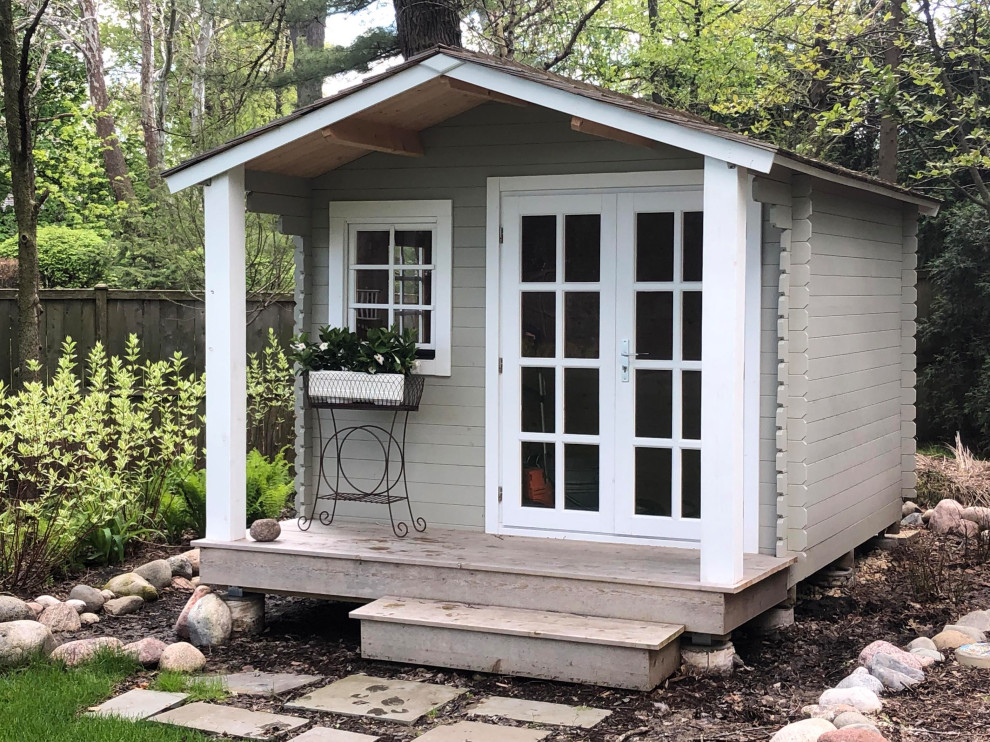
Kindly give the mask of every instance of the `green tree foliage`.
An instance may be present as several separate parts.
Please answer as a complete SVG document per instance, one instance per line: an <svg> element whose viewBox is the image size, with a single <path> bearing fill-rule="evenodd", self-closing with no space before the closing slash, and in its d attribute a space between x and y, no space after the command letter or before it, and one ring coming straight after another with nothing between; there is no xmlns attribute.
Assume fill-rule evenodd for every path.
<svg viewBox="0 0 990 742"><path fill-rule="evenodd" d="M106 280L109 268L114 257L105 238L92 229L77 229L51 225L38 228L38 257L43 287L49 288L87 288ZM13 236L0 243L0 257L16 258L18 250L17 237Z"/></svg>

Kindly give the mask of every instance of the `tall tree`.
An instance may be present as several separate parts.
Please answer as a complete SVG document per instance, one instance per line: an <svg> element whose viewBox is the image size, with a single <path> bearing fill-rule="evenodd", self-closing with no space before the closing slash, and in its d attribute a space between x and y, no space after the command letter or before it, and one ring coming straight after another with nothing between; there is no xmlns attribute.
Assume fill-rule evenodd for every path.
<svg viewBox="0 0 990 742"><path fill-rule="evenodd" d="M296 108L311 104L322 97L323 74L321 68L321 57L325 49L326 29L326 21L328 9L326 0L301 0L288 5L286 16L296 69Z"/></svg>
<svg viewBox="0 0 990 742"><path fill-rule="evenodd" d="M395 10L398 45L402 55L406 59L440 44L457 47L462 46L461 33L461 15L463 8L460 0L393 0Z"/></svg>
<svg viewBox="0 0 990 742"><path fill-rule="evenodd" d="M138 5L139 14L141 55L140 72L140 96L141 108L140 119L143 132L146 157L151 184L157 183L160 166L159 158L160 154L159 131L157 124L155 87L154 83L155 71L155 39L153 25L152 0L139 0Z"/></svg>
<svg viewBox="0 0 990 742"><path fill-rule="evenodd" d="M898 139L899 119L896 113L896 101L891 99L896 97L899 80L902 55L900 37L905 16L902 0L889 0L889 9L885 21L887 41L883 54L885 69L891 90L880 99L883 108L878 137L878 177L891 183L897 181L898 159Z"/></svg>
<svg viewBox="0 0 990 742"><path fill-rule="evenodd" d="M36 176L33 152L32 111L32 44L48 5L48 0L41 0L40 6L30 15L19 40L11 0L0 0L0 66L2 70L4 109L18 237L18 374L21 382L38 377L35 362L41 362L40 326L41 306L39 296L39 276L37 242L38 213L46 198L43 194L39 197L36 191Z"/></svg>

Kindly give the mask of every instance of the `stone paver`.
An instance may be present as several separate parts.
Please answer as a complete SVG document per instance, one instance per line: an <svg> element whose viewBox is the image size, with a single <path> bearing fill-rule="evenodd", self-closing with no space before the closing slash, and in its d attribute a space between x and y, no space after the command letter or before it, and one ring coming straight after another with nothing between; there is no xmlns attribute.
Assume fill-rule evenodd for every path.
<svg viewBox="0 0 990 742"><path fill-rule="evenodd" d="M293 738L291 742L374 742L380 738L367 735L324 727L315 727L297 737Z"/></svg>
<svg viewBox="0 0 990 742"><path fill-rule="evenodd" d="M466 711L469 715L502 717L524 722L531 722L552 725L572 726L584 728L591 728L610 715L610 711L597 709L503 697L489 697Z"/></svg>
<svg viewBox="0 0 990 742"><path fill-rule="evenodd" d="M454 724L438 727L417 738L417 742L538 742L548 736L550 732L522 728L508 727L472 722L459 722Z"/></svg>
<svg viewBox="0 0 990 742"><path fill-rule="evenodd" d="M197 702L151 717L153 721L234 737L258 740L269 740L280 733L293 730L308 723L307 719L291 716L251 711L240 708Z"/></svg>
<svg viewBox="0 0 990 742"><path fill-rule="evenodd" d="M245 695L262 695L266 696L282 694L324 679L320 676L285 673L244 672L218 676L229 692Z"/></svg>
<svg viewBox="0 0 990 742"><path fill-rule="evenodd" d="M108 700L86 715L91 716L113 716L133 720L142 720L178 706L189 697L184 693L165 692L139 689L133 689L115 698Z"/></svg>
<svg viewBox="0 0 990 742"><path fill-rule="evenodd" d="M412 724L423 715L463 694L466 690L419 682L385 679L364 675L353 675L316 690L286 705L286 707L384 719L405 724Z"/></svg>

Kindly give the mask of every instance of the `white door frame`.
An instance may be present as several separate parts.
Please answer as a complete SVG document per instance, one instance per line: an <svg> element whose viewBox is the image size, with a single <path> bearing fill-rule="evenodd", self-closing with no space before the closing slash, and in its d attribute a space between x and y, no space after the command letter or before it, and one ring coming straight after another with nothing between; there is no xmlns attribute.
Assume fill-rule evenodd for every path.
<svg viewBox="0 0 990 742"><path fill-rule="evenodd" d="M704 187L704 169L694 170L652 171L648 172L537 176L491 177L487 179L486 268L485 458L485 532L496 534L520 532L503 526L501 516L501 435L503 398L499 368L500 364L501 272L500 239L502 220L501 195L561 195L594 192L617 192L679 190ZM755 344L756 350L747 354L746 378L752 381L746 385L747 410L759 410L759 380L760 300L747 301L746 315L754 314L747 323L746 347ZM758 519L759 495L758 466L747 467L744 485L746 551L757 551L759 527ZM657 539L526 529L525 535L621 543L658 543ZM759 450L759 415L746 415L744 434L747 451ZM759 259L761 252L759 229L749 229L747 237L747 253ZM759 292L759 284L747 281L747 294L754 288ZM699 547L697 543L674 544L665 540L667 544Z"/></svg>

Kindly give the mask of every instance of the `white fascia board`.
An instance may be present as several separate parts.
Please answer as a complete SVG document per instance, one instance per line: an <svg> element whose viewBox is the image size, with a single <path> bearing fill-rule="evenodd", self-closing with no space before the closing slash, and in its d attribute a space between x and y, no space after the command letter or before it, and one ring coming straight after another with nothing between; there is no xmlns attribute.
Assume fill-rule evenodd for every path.
<svg viewBox="0 0 990 742"><path fill-rule="evenodd" d="M689 151L731 163L759 173L769 173L774 161L774 151L722 138L715 135L657 119L546 85L493 69L466 62L445 72L446 76L541 106L549 108ZM439 55L430 61L443 59L445 55Z"/></svg>
<svg viewBox="0 0 990 742"><path fill-rule="evenodd" d="M441 75L438 70L421 63L368 86L326 106L292 120L171 175L165 178L170 191L174 193L207 180L214 176L246 163L252 159L362 111Z"/></svg>
<svg viewBox="0 0 990 742"><path fill-rule="evenodd" d="M785 157L778 155L776 159L776 163L793 171L805 174L827 181L874 193L900 201L917 205L921 214L928 216L936 216L939 210L939 205L926 198L903 192L877 184L867 182Z"/></svg>

